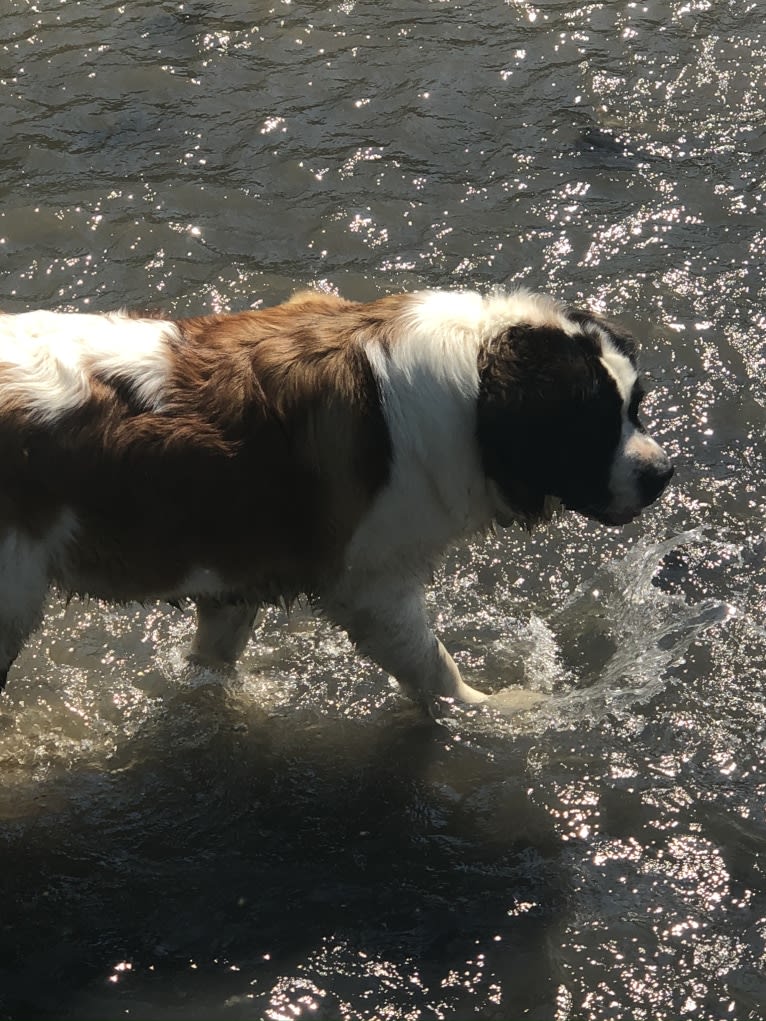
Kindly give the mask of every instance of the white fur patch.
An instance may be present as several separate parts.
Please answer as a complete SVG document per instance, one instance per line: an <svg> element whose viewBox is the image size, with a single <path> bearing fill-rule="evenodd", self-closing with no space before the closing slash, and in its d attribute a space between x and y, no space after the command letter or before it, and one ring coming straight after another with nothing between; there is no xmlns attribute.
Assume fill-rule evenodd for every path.
<svg viewBox="0 0 766 1021"><path fill-rule="evenodd" d="M487 342L512 326L522 324L534 327L549 327L561 329L566 334L572 336L580 332L580 327L565 317L564 306L555 299L549 296L520 289L509 293L495 291L485 296L474 292L457 292L427 291L413 294L412 319L441 335L473 336L478 344Z"/></svg>
<svg viewBox="0 0 766 1021"><path fill-rule="evenodd" d="M50 423L85 403L90 398L93 377L117 378L131 388L141 403L149 410L159 410L170 367L169 338L179 335L176 326L168 321L132 318L123 313L93 314L75 314L34 311L27 313L0 316L0 400L18 403L39 422Z"/></svg>
<svg viewBox="0 0 766 1021"><path fill-rule="evenodd" d="M615 381L625 408L629 405L634 386L637 379L637 371L627 357L615 347L604 330L599 329L599 336L601 343L601 360L606 369Z"/></svg>
<svg viewBox="0 0 766 1021"><path fill-rule="evenodd" d="M390 348L372 339L364 348L379 385L393 449L392 479L360 526L348 549L349 562L370 564L383 555L403 558L402 568L421 574L431 569L434 551L441 550L458 536L470 533L486 524L491 512L476 439L476 408L479 385L477 356L483 334L476 327L484 302L479 295L429 292L413 295L410 306L399 319ZM397 537L408 540L406 552L398 548Z"/></svg>

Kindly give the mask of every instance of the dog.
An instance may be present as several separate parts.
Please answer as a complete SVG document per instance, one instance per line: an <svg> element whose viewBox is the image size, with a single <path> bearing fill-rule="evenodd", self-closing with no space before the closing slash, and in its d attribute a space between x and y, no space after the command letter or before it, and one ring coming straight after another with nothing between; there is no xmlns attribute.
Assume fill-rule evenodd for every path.
<svg viewBox="0 0 766 1021"><path fill-rule="evenodd" d="M260 604L308 597L413 699L433 710L445 699L472 704L488 697L467 684L429 624L424 594L434 569L449 546L499 524L532 528L567 509L613 527L629 522L661 495L674 472L668 458L641 425L635 339L600 316L527 291L493 293L422 291L361 303L309 290L274 308L175 320L126 313L84 314L38 311L0 316L0 677L3 681L31 631L39 625L48 589L116 602L193 600L198 618L189 657L214 666L234 665L244 649Z"/></svg>

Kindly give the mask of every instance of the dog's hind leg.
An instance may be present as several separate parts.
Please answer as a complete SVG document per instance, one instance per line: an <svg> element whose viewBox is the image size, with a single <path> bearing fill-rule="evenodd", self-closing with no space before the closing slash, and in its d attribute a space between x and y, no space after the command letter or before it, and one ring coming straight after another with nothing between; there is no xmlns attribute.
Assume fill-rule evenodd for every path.
<svg viewBox="0 0 766 1021"><path fill-rule="evenodd" d="M234 665L244 650L248 640L259 609L259 605L245 602L222 602L211 597L197 597L195 601L197 612L197 628L189 655L191 660L210 665Z"/></svg>
<svg viewBox="0 0 766 1021"><path fill-rule="evenodd" d="M0 692L5 688L9 671L14 662L24 645L27 638L40 622L42 615L42 599L39 605L35 606L34 611L25 616L16 615L13 619L0 613Z"/></svg>
<svg viewBox="0 0 766 1021"><path fill-rule="evenodd" d="M49 586L48 566L49 554L45 546L15 531L0 536L0 689L4 688L9 670L29 635L40 622L44 602Z"/></svg>

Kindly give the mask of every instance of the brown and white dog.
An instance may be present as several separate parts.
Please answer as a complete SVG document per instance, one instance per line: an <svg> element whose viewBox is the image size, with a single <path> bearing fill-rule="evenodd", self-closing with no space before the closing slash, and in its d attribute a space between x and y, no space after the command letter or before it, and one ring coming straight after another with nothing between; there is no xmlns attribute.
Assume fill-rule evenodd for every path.
<svg viewBox="0 0 766 1021"><path fill-rule="evenodd" d="M413 698L433 708L442 697L476 703L487 696L467 685L428 622L423 591L447 547L498 522L533 526L565 507L614 526L629 521L662 493L674 469L637 418L641 397L632 338L603 319L536 294L423 291L360 304L308 291L275 308L173 321L125 314L62 314L42 311L0 316L0 675L2 682L30 632L39 623L48 588L115 601L193 599L199 616L191 655L206 663L234 663L243 651L260 603L307 595Z"/></svg>

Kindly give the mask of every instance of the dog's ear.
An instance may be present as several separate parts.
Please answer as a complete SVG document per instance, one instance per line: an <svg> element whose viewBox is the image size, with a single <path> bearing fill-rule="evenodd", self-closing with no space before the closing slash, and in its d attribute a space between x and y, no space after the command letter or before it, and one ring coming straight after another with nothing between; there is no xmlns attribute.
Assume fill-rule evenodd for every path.
<svg viewBox="0 0 766 1021"><path fill-rule="evenodd" d="M477 434L485 473L495 486L509 514L532 524L543 517L546 497L550 495L547 478L555 441L552 431L553 424L546 413L550 386L540 357L545 345L543 335L554 331L515 326L496 338L480 352L479 365L480 384L477 417Z"/></svg>

